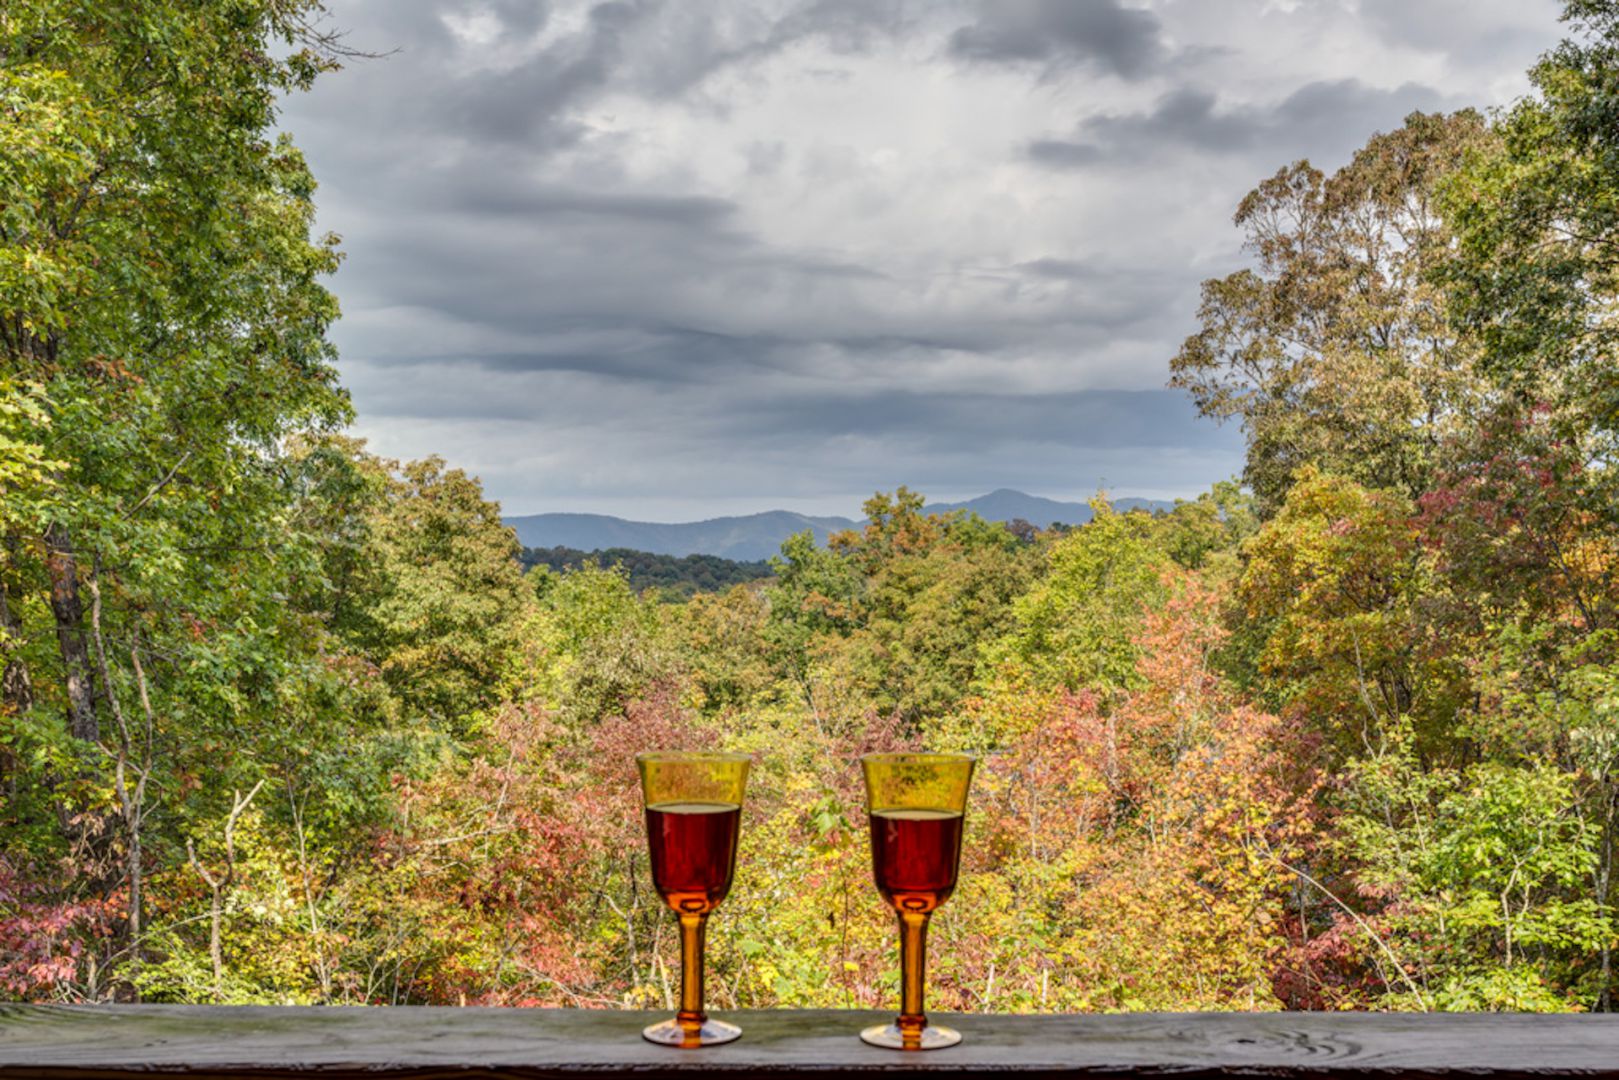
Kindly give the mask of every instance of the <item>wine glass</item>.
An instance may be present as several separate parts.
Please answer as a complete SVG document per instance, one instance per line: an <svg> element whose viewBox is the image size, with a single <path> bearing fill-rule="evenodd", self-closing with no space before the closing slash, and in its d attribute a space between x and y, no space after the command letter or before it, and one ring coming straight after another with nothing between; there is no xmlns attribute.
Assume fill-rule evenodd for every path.
<svg viewBox="0 0 1619 1080"><path fill-rule="evenodd" d="M897 911L901 935L902 996L900 1013L895 1022L866 1028L859 1037L869 1045L906 1050L938 1049L958 1044L962 1037L954 1029L929 1025L924 1013L926 934L930 914L951 895L957 880L964 816L975 758L967 754L889 753L861 757L866 782L874 878L881 895Z"/></svg>
<svg viewBox="0 0 1619 1080"><path fill-rule="evenodd" d="M738 1026L709 1018L704 1010L704 952L706 920L730 889L736 858L741 809L750 761L748 755L711 752L650 752L636 756L643 790L653 881L658 892L675 912L680 924L682 961L681 1004L676 1017L644 1028L643 1037L657 1044L687 1048L723 1044L741 1037Z"/></svg>

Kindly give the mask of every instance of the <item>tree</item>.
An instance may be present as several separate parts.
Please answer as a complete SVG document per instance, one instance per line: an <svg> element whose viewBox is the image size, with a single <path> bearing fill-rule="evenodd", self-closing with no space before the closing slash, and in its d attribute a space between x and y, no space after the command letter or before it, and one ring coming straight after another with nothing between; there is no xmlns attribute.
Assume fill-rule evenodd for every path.
<svg viewBox="0 0 1619 1080"><path fill-rule="evenodd" d="M761 590L738 585L722 593L694 595L684 606L671 609L672 633L681 638L684 661L704 709L748 708L776 696L780 677L769 659L769 647L765 638L770 610Z"/></svg>
<svg viewBox="0 0 1619 1080"><path fill-rule="evenodd" d="M1210 491L1201 494L1194 500L1176 500L1174 507L1160 518L1160 544L1175 562L1188 569L1201 570L1215 557L1225 554L1228 566L1241 543L1258 530L1253 497L1234 480L1217 482Z"/></svg>
<svg viewBox="0 0 1619 1080"><path fill-rule="evenodd" d="M1248 194L1234 216L1258 265L1202 285L1201 330L1189 337L1171 363L1171 385L1190 391L1204 416L1241 420L1249 436L1245 477L1265 517L1279 509L1296 471L1306 463L1366 485L1419 496L1430 480L1436 448L1451 424L1466 415L1478 392L1471 369L1475 346L1448 322L1447 293L1431 279L1450 254L1452 242L1437 194L1472 151L1491 140L1480 114L1468 109L1450 116L1414 113L1394 132L1376 136L1330 178L1303 160L1283 169Z"/></svg>
<svg viewBox="0 0 1619 1080"><path fill-rule="evenodd" d="M1455 222L1458 252L1445 269L1456 322L1482 342L1480 366L1496 386L1496 399L1473 438L1458 441L1449 475L1428 506L1454 565L1476 587L1483 577L1498 578L1539 618L1554 609L1586 638L1600 637L1619 625L1614 599L1619 537L1619 366L1619 110L1614 90L1619 64L1619 5L1610 0L1568 0L1563 17L1578 34L1544 56L1529 74L1537 92L1516 104L1501 120L1499 143L1477 151L1446 189L1444 206Z"/></svg>
<svg viewBox="0 0 1619 1080"><path fill-rule="evenodd" d="M1346 752L1365 745L1385 726L1421 710L1443 725L1443 700L1433 700L1420 645L1422 637L1416 611L1424 580L1411 505L1397 494L1369 490L1349 480L1305 468L1278 512L1244 549L1248 561L1239 587L1249 617L1268 624L1260 664L1279 703L1311 718Z"/></svg>
<svg viewBox="0 0 1619 1080"><path fill-rule="evenodd" d="M391 690L408 714L432 719L446 730L461 730L476 713L497 704L509 655L515 649L517 626L532 595L523 582L516 536L501 520L499 505L484 499L480 482L458 469L447 469L440 458L403 463L373 459L364 466L384 473L379 500L365 518L365 542L360 550L354 595L336 595L339 634L347 645L376 662Z"/></svg>
<svg viewBox="0 0 1619 1080"><path fill-rule="evenodd" d="M1489 761L1464 770L1422 769L1408 736L1395 730L1380 749L1352 765L1344 793L1343 843L1361 863L1358 877L1382 910L1377 917L1391 950L1416 981L1389 989L1416 997L1418 1006L1458 1010L1568 1011L1579 1006L1570 990L1603 942L1612 936L1611 916L1584 891L1599 860L1600 835L1581 815L1573 777L1541 761L1522 768Z"/></svg>
<svg viewBox="0 0 1619 1080"><path fill-rule="evenodd" d="M1619 5L1612 0L1566 0L1562 17L1580 36L1565 40L1529 71L1537 94L1522 99L1502 118L1499 143L1473 154L1469 167L1450 184L1444 203L1459 241L1458 257L1446 267L1457 321L1483 340L1483 366L1494 376L1532 396L1549 394L1610 440L1619 426L1619 379L1612 359L1619 335L1613 300L1619 289L1619 105L1612 90L1619 65Z"/></svg>
<svg viewBox="0 0 1619 1080"><path fill-rule="evenodd" d="M657 601L636 596L623 569L586 566L553 577L542 567L531 573L540 593L540 603L522 632L532 653L519 677L528 683L518 694L544 702L566 720L578 724L593 724L621 712L674 674L675 654L660 622Z"/></svg>
<svg viewBox="0 0 1619 1080"><path fill-rule="evenodd" d="M1035 685L1110 691L1126 689L1136 684L1138 651L1135 639L1144 615L1167 596L1163 576L1171 562L1152 539L1153 520L1145 514L1118 514L1101 495L1091 501L1093 521L1056 541L1049 549L1047 575L1027 593L1013 601L1011 631L985 649L985 662L990 670L1009 664Z"/></svg>
<svg viewBox="0 0 1619 1080"><path fill-rule="evenodd" d="M844 530L828 539L831 550L850 558L867 577L873 576L884 564L897 556L922 552L936 542L942 528L942 519L924 512L925 496L902 485L892 495L878 492L861 506L868 522L862 530Z"/></svg>
<svg viewBox="0 0 1619 1080"><path fill-rule="evenodd" d="M1039 569L1040 551L1019 541L1001 525L970 516L956 516L946 521L935 543L923 552L895 557L882 567L868 585L872 614L867 628L879 657L879 708L894 708L913 721L935 718L948 713L969 690L978 669L980 643L997 640L1015 626L1014 602L1025 592Z"/></svg>
<svg viewBox="0 0 1619 1080"><path fill-rule="evenodd" d="M348 416L325 333L337 306L319 280L337 265L335 240L312 237L313 183L295 146L274 134L276 94L305 87L336 55L307 33L310 1L82 4L73 0L21 0L0 17L0 382L38 407L18 415L17 438L42 450L46 484L24 514L8 488L4 566L12 714L2 719L10 740L44 763L15 801L19 827L39 853L71 848L94 865L73 887L106 897L121 883L129 891L128 942L139 960L147 799L168 797L189 756L209 756L221 772L243 767L275 737L264 721L300 691L310 641L284 602L287 570L301 558L302 540L284 529L292 493L284 482L282 440L292 433L336 425ZM52 842L44 825L74 822Z"/></svg>
<svg viewBox="0 0 1619 1080"><path fill-rule="evenodd" d="M0 159L6 160L4 244L0 248L0 349L7 377L36 380L51 403L51 444L76 448L42 532L28 541L43 550L70 729L82 740L97 739L108 694L91 657L80 590L83 555L102 542L93 531L108 519L161 517L160 493L225 493L260 470L277 439L300 425L333 423L346 415L323 332L337 308L317 279L337 263L333 241L310 239L312 181L291 142L272 139L275 93L305 86L326 61L305 47L275 54L274 39L293 44L313 3L87 5L56 0L10 4L0 29L0 68L10 118L0 138Z"/></svg>
<svg viewBox="0 0 1619 1080"><path fill-rule="evenodd" d="M781 555L770 560L777 581L764 592L771 612L764 632L774 661L789 680L798 686L810 711L819 715L812 676L817 645L832 637L846 637L863 624L864 581L849 559L838 552L818 547L812 533L806 530L783 541Z"/></svg>
<svg viewBox="0 0 1619 1080"><path fill-rule="evenodd" d="M971 728L1010 735L986 758L974 792L975 813L983 821L961 889L974 901L953 918L981 955L994 962L1010 1008L1275 1008L1272 976L1289 943L1287 908L1296 866L1315 835L1314 780L1298 729L1239 702L1211 664L1223 637L1215 591L1187 573L1169 571L1164 604L1145 614L1133 636L1136 673L1129 690L1112 693L999 694L975 703Z"/></svg>
<svg viewBox="0 0 1619 1080"><path fill-rule="evenodd" d="M668 600L683 599L701 593L719 592L734 585L764 581L772 575L767 561L735 561L710 555L696 554L681 557L617 548L589 552L559 546L548 549L524 549L520 560L526 569L543 563L556 572L593 563L610 566L622 565L628 573L632 587L638 591L655 589Z"/></svg>

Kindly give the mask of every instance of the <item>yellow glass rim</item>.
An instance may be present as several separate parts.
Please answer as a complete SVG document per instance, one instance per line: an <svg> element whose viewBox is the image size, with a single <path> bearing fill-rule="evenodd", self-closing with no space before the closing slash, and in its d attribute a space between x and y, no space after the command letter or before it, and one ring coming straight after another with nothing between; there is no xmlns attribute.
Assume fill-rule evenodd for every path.
<svg viewBox="0 0 1619 1080"><path fill-rule="evenodd" d="M752 762L752 756L744 753L709 751L649 751L639 753L634 757L637 762L700 762L729 763Z"/></svg>
<svg viewBox="0 0 1619 1080"><path fill-rule="evenodd" d="M964 813L968 801L971 778L976 768L976 757L966 753L886 752L863 755L860 760L866 783L866 809L872 813L901 809L918 810L934 810L956 814Z"/></svg>
<svg viewBox="0 0 1619 1080"><path fill-rule="evenodd" d="M914 765L974 762L978 761L978 755L967 753L943 752L876 752L862 755L859 761L885 764Z"/></svg>

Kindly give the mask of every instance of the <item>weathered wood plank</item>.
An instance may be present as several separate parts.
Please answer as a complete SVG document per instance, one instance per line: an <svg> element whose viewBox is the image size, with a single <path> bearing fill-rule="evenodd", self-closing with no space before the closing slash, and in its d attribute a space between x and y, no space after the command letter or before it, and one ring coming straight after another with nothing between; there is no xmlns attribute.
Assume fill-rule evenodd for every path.
<svg viewBox="0 0 1619 1080"><path fill-rule="evenodd" d="M712 1073L734 1080L797 1073L890 1080L944 1073L1143 1080L1151 1078L1278 1077L1327 1078L1592 1077L1619 1079L1619 1017L1581 1016L1358 1014L1144 1014L1117 1016L950 1016L966 1040L950 1050L908 1054L867 1047L855 1038L859 1028L889 1014L829 1010L724 1013L745 1028L742 1041L693 1052L651 1046L637 1036L654 1014L598 1011L417 1008L293 1008L0 1006L0 1078L171 1075L226 1077L495 1077L540 1080L597 1080L604 1074L633 1075L639 1080L690 1080Z"/></svg>

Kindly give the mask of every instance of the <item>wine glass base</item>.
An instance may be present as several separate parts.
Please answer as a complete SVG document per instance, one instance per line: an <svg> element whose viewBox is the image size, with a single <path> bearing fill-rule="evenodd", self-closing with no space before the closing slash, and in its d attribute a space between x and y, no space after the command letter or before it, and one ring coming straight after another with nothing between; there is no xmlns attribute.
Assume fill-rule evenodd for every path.
<svg viewBox="0 0 1619 1080"><path fill-rule="evenodd" d="M642 1033L644 1038L656 1044L681 1048L693 1048L725 1044L740 1038L742 1031L735 1025L711 1018L705 1021L696 1033L689 1033L674 1018L646 1027Z"/></svg>
<svg viewBox="0 0 1619 1080"><path fill-rule="evenodd" d="M877 1025L863 1030L860 1034L861 1040L870 1045L887 1048L906 1050L929 1050L946 1048L960 1043L962 1038L959 1032L947 1027L930 1025L922 1029L917 1042L907 1043L898 1024L890 1023L885 1025Z"/></svg>

